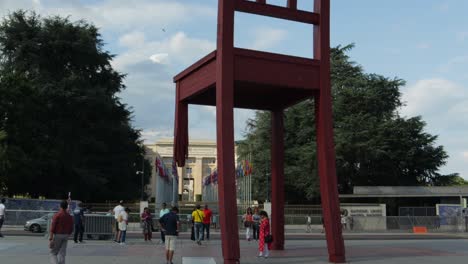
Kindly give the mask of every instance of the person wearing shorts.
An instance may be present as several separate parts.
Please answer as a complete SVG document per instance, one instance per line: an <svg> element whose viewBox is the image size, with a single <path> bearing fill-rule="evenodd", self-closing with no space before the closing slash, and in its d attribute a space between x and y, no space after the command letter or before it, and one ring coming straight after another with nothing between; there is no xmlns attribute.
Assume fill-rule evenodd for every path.
<svg viewBox="0 0 468 264"><path fill-rule="evenodd" d="M119 234L120 236L119 229L119 223L118 218L125 209L125 207L123 207L123 200L120 200L119 203L113 210L115 221L115 230L116 234L115 237L114 242L119 243L120 243L119 238L120 240Z"/></svg>
<svg viewBox="0 0 468 264"><path fill-rule="evenodd" d="M177 237L179 232L180 224L178 213L178 208L174 206L169 213L165 214L159 221L160 221L161 230L163 231L165 235L166 257L166 264L173 264L172 260L174 254Z"/></svg>

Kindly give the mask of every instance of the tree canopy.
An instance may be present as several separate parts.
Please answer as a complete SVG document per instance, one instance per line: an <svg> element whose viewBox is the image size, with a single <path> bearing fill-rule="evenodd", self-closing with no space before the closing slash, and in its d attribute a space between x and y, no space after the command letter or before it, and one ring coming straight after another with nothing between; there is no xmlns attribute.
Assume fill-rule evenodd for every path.
<svg viewBox="0 0 468 264"><path fill-rule="evenodd" d="M0 111L0 128L7 133L5 156L7 166L0 168L0 175L4 175L7 195L20 194L28 194L33 197L42 196L50 198L61 198L70 190L76 199L97 201L139 198L141 189L141 177L136 175L136 171L141 169L144 152L139 131L130 126L132 115L129 107L121 102L117 94L126 88L123 84L124 75L114 70L111 65L112 55L103 49L104 43L96 27L83 21L71 22L68 18L54 17L41 17L37 14L18 11L7 16L0 25ZM145 182L149 179L151 165L146 161Z"/></svg>
<svg viewBox="0 0 468 264"><path fill-rule="evenodd" d="M400 88L405 84L403 80L396 78L388 78L381 75L365 73L361 66L351 61L347 53L354 45L332 48L332 65L331 69L333 105L334 133L337 173L340 193L352 193L353 186L443 185L449 182L457 182L458 174L444 175L438 174L438 169L445 164L448 157L442 146L436 146L437 137L424 131L426 125L420 116L408 118L401 117L397 110L402 106ZM296 201L313 200L319 197L316 154L314 100L307 100L285 110L285 184L287 201ZM238 152L242 158L251 153L254 169L254 186L259 186L254 191L254 198L261 200L266 198L266 188L258 188L265 185L270 169L271 121L269 112L258 111L253 119L248 121L245 140L239 143Z"/></svg>

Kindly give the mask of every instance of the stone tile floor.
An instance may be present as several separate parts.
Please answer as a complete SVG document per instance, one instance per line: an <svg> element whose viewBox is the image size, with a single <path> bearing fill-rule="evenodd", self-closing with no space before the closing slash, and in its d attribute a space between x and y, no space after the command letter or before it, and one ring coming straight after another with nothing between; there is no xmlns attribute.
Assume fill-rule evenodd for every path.
<svg viewBox="0 0 468 264"><path fill-rule="evenodd" d="M396 263L468 263L468 239L430 239L420 240L416 239L402 240L345 240L348 263L373 263L377 264ZM109 241L87 241L83 244L74 244L72 240L68 242L67 264L84 264L94 263L103 264L118 263L127 264L166 263L164 258L165 250L163 245L155 243L146 243L140 239L130 238L126 246L122 246ZM241 241L241 263L285 263L289 264L310 263L327 263L327 252L325 240L291 240L286 242L286 249L282 251L273 251L269 259L257 258L257 243ZM43 237L13 236L8 236L0 240L0 264L49 263L47 242ZM211 258L218 264L223 263L220 240L207 241L200 246L187 239L178 239L176 247L174 263L193 264L203 263L210 264L208 260L200 262L201 258Z"/></svg>

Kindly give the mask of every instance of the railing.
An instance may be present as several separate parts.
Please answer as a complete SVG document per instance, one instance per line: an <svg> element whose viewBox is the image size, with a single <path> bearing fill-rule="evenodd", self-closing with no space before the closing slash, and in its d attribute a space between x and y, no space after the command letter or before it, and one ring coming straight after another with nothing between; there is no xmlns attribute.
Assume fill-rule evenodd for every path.
<svg viewBox="0 0 468 264"><path fill-rule="evenodd" d="M342 225L344 232L413 232L413 227L422 226L426 227L429 233L440 232L448 232L452 233L463 232L468 232L468 217L462 216L449 217L429 216L350 216L346 218L346 223ZM303 232L310 231L315 232L322 231L322 216L311 216L311 221L309 225L307 222L307 216L303 215L285 215L285 225L286 232ZM27 221L55 212L51 211L17 210L7 210L4 224L11 226L23 226ZM128 231L141 231L140 220L139 213L131 213L129 219L129 223ZM191 211L187 211L179 214L182 225L182 232L190 230L191 220ZM218 214L214 214L212 226L213 230L219 230L220 226ZM242 214L238 214L237 218L239 229L243 231L242 218ZM154 221L155 227L158 227L158 215L154 215ZM105 215L105 213L95 213L95 215ZM111 217L109 222L114 222Z"/></svg>

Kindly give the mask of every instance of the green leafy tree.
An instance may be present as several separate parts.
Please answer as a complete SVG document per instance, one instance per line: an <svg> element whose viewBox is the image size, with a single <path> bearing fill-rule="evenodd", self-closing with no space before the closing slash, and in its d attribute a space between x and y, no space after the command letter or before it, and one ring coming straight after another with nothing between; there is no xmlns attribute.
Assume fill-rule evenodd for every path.
<svg viewBox="0 0 468 264"><path fill-rule="evenodd" d="M18 11L9 15L0 25L0 121L0 126L8 135L6 142L6 158L9 166L2 169L1 175L5 175L8 194L28 194L33 197L42 196L53 198L61 198L70 190L76 199L99 201L118 199L131 199L140 197L141 183L140 177L136 175L144 151L139 136L139 132L130 126L131 112L128 106L122 103L118 95L124 88L123 81L124 75L114 70L111 65L112 55L103 49L103 42L96 27L83 21L71 22L68 18L54 17L43 18L33 13ZM149 178L151 165L146 161L145 183Z"/></svg>
<svg viewBox="0 0 468 264"><path fill-rule="evenodd" d="M436 146L437 137L424 132L425 124L420 117L404 118L398 115L398 109L402 106L400 88L404 83L403 79L389 78L375 74L368 74L363 71L362 67L351 61L346 53L354 46L332 48L332 91L337 173L340 193L351 193L353 186L366 185L374 186L385 185L395 186L402 185L439 185L449 179L438 173L438 168L445 164L448 157L442 146ZM319 196L318 173L316 159L315 121L313 100L307 100L285 111L285 164L286 198L290 201L314 200ZM242 156L254 149L253 157L255 184L259 187L265 184L270 165L270 147L271 121L269 112L257 112L255 117L248 122L245 142L240 142L238 152ZM259 188L254 192L259 199L266 197L265 188Z"/></svg>

